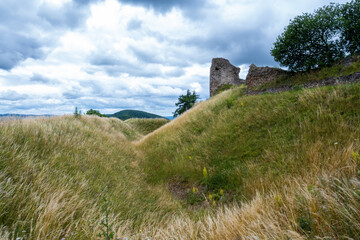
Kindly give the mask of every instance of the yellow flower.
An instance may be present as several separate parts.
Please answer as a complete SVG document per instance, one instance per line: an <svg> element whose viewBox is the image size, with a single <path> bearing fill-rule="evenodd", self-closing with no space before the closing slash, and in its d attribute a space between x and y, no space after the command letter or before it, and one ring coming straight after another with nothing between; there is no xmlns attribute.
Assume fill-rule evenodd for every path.
<svg viewBox="0 0 360 240"><path fill-rule="evenodd" d="M213 195L209 194L209 199L212 200L212 196Z"/></svg>
<svg viewBox="0 0 360 240"><path fill-rule="evenodd" d="M198 192L198 188L194 187L193 188L193 193Z"/></svg>
<svg viewBox="0 0 360 240"><path fill-rule="evenodd" d="M245 103L241 102L241 106L244 106L244 104Z"/></svg>
<svg viewBox="0 0 360 240"><path fill-rule="evenodd" d="M189 157L190 161L192 158L190 155Z"/></svg>
<svg viewBox="0 0 360 240"><path fill-rule="evenodd" d="M204 179L207 179L208 177L208 173L206 167L204 167L203 170L203 175Z"/></svg>
<svg viewBox="0 0 360 240"><path fill-rule="evenodd" d="M358 161L356 162L360 163L360 157L359 153L352 151L352 156L353 160Z"/></svg>
<svg viewBox="0 0 360 240"><path fill-rule="evenodd" d="M219 193L222 197L224 194L223 188L222 190L220 187Z"/></svg>
<svg viewBox="0 0 360 240"><path fill-rule="evenodd" d="M216 203L214 199L213 202L213 206L216 206Z"/></svg>

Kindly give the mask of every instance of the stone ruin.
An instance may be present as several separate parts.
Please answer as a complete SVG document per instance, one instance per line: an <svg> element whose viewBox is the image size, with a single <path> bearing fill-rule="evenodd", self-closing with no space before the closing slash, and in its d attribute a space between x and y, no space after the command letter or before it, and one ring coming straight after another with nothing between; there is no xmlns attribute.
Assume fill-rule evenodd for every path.
<svg viewBox="0 0 360 240"><path fill-rule="evenodd" d="M258 67L253 64L250 66L248 74L246 78L246 84L248 88L251 88L263 85L274 81L279 78L284 77L288 74L288 72L279 68L265 67Z"/></svg>
<svg viewBox="0 0 360 240"><path fill-rule="evenodd" d="M221 87L228 85L232 85L239 86L242 84L246 84L249 89L255 87L272 82L279 78L288 74L288 72L279 68L263 67L258 67L253 64L250 66L248 74L245 80L239 78L240 68L232 65L227 59L221 58L212 58L212 64L210 70L210 97L214 96Z"/></svg>
<svg viewBox="0 0 360 240"><path fill-rule="evenodd" d="M210 70L210 97L215 95L218 89L222 87L222 86L231 85L240 86L240 85L245 83L245 80L243 80L239 78L240 68L233 66L227 59L221 58L213 58L212 60L212 64Z"/></svg>

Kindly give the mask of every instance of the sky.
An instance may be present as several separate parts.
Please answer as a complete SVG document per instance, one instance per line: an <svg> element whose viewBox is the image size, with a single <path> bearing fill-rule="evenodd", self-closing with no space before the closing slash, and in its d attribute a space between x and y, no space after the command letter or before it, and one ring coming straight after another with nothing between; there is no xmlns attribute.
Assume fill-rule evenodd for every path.
<svg viewBox="0 0 360 240"><path fill-rule="evenodd" d="M245 78L250 64L261 66L278 66L271 56L270 51L276 39L293 18L306 12L311 12L320 7L331 3L323 0L130 0L0 0L0 114L8 113L31 114L49 114L60 115L73 113L76 106L84 112L92 108L108 114L127 109L141 110L165 116L172 116L178 97L189 89L198 93L202 101L209 98L209 73L212 58L221 57L228 59L232 64L241 68L240 77ZM338 0L330 2L345 3L345 1Z"/></svg>

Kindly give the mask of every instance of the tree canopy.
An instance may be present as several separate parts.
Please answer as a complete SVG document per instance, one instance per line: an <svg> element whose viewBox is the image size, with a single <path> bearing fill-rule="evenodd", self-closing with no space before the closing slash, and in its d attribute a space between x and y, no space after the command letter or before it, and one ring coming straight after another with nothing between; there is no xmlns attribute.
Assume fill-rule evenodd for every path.
<svg viewBox="0 0 360 240"><path fill-rule="evenodd" d="M108 117L104 114L102 114L97 110L91 109L87 111L86 114L89 115L96 115L100 117Z"/></svg>
<svg viewBox="0 0 360 240"><path fill-rule="evenodd" d="M344 57L349 54L353 54L359 52L360 12L360 0L354 0L346 4L331 4L318 9L313 14L305 13L302 15L295 17L285 29L285 30L277 39L271 52L271 54L277 62L293 71L302 71L330 65L336 61Z"/></svg>
<svg viewBox="0 0 360 240"><path fill-rule="evenodd" d="M199 98L199 94L198 96L194 90L191 94L190 90L187 90L187 93L184 95L180 95L178 99L178 102L174 104L178 107L174 113L174 115L172 116L176 117L180 115L191 108L196 102Z"/></svg>

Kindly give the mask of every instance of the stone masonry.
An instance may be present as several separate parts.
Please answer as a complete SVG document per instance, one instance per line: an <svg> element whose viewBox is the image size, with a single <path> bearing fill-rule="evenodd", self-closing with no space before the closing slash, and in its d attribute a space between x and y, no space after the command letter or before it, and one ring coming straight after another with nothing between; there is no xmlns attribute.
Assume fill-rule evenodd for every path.
<svg viewBox="0 0 360 240"><path fill-rule="evenodd" d="M258 67L253 64L250 66L248 74L246 78L246 84L248 88L252 88L255 87L272 82L279 78L288 74L288 72L279 68L263 67Z"/></svg>
<svg viewBox="0 0 360 240"><path fill-rule="evenodd" d="M243 80L239 78L240 68L233 66L227 59L221 58L213 58L211 67L210 72L210 97L213 96L220 87L226 85L234 85L238 86L242 84L245 84L245 80Z"/></svg>

